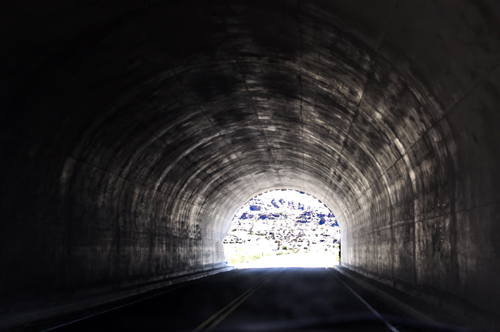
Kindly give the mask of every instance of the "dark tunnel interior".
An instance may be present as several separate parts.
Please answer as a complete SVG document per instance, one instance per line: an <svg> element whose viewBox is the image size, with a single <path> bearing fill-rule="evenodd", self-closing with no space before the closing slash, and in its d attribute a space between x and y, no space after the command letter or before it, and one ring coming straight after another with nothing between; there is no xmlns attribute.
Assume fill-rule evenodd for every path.
<svg viewBox="0 0 500 332"><path fill-rule="evenodd" d="M405 0L213 1L33 1L0 3L0 138L1 210L0 253L0 313L7 314L40 307L51 301L158 282L174 276L225 267L222 243L235 212L254 195L273 189L289 188L304 191L322 200L335 214L342 231L342 266L458 314L467 313L480 322L500 322L500 152L500 5L496 0L416 1Z"/></svg>

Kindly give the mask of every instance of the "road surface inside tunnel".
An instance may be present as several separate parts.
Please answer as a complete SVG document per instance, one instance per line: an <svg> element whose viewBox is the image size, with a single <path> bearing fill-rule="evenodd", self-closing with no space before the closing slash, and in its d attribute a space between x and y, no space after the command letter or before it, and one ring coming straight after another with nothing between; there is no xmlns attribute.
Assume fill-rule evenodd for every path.
<svg viewBox="0 0 500 332"><path fill-rule="evenodd" d="M337 331L414 331L411 327L390 323L383 317L407 319L403 314L385 304L373 294L358 286L334 269L328 268L269 268L267 269L242 269L219 274L181 285L175 285L158 295L115 309L81 318L76 321L60 322L56 325L43 327L42 331L169 331L250 330L254 331L279 330L308 330L312 327L324 327L327 323Z"/></svg>

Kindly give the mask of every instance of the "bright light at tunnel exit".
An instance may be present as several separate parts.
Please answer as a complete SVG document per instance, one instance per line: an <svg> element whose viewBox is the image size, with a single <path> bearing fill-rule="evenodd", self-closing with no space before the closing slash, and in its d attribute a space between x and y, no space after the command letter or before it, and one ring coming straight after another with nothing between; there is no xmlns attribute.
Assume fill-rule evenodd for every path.
<svg viewBox="0 0 500 332"><path fill-rule="evenodd" d="M240 268L298 267L331 267L339 263L340 245L340 229L333 213L322 203L317 199L307 194L294 190L273 190L255 197L245 204L234 216L229 232L223 242L226 260L228 264Z"/></svg>

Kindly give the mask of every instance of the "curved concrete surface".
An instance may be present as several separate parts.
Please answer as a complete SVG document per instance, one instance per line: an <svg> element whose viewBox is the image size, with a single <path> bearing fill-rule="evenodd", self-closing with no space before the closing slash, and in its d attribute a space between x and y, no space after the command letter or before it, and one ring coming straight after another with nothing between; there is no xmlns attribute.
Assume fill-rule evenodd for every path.
<svg viewBox="0 0 500 332"><path fill-rule="evenodd" d="M159 280L171 274L218 267L223 261L222 243L235 211L255 194L275 188L301 189L321 199L337 215L342 233L342 264L367 276L461 313L491 318L500 315L500 288L497 282L500 271L500 153L500 111L500 8L497 1L312 1L129 1L1 3L1 60L1 207L2 215L0 279L3 311L14 311L55 298Z"/></svg>

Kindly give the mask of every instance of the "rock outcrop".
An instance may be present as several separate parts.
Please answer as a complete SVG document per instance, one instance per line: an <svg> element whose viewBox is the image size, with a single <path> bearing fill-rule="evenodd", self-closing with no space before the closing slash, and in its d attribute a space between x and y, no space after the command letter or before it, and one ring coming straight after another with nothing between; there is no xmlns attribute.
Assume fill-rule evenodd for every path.
<svg viewBox="0 0 500 332"><path fill-rule="evenodd" d="M264 194L249 201L235 216L232 227L224 241L225 244L258 244L263 246L267 245L274 250L290 250L295 251L312 249L329 251L337 247L340 239L340 231L334 215L321 202L312 200L311 196L307 196L306 202L299 202L300 196L295 199L284 197L276 198L276 194Z"/></svg>

